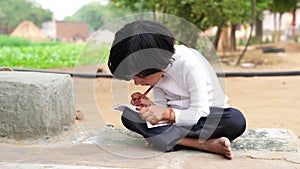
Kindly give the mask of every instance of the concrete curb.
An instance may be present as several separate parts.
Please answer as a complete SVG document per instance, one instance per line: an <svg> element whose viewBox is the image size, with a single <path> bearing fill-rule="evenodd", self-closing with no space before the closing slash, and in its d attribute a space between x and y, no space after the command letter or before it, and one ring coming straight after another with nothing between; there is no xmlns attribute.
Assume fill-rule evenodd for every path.
<svg viewBox="0 0 300 169"><path fill-rule="evenodd" d="M203 168L208 169L239 168L250 169L255 168L265 169L274 168L278 169L295 168L300 168L299 157L299 141L290 130L282 129L248 129L243 136L232 143L235 158L232 160L225 160L222 156L193 150L184 150L176 152L165 153L149 148L144 148L144 139L138 135L125 129L107 127L87 131L79 126L72 134L59 140L52 140L52 142L29 145L7 144L0 144L0 168L46 168L61 168L66 169L73 168L77 169L86 168L155 168L163 169L176 168ZM284 142L284 146L280 145L281 141Z"/></svg>

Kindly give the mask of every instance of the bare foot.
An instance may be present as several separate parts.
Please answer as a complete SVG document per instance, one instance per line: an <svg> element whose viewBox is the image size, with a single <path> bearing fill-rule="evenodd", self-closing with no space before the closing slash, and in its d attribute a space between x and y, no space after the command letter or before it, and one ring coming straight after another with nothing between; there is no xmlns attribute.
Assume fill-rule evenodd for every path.
<svg viewBox="0 0 300 169"><path fill-rule="evenodd" d="M185 138L176 143L177 144L195 148L201 150L209 152L214 153L220 154L225 156L226 158L231 159L233 158L233 154L230 146L230 142L228 138L224 137L219 137L221 138L214 139L210 139L206 141L202 141L196 138Z"/></svg>
<svg viewBox="0 0 300 169"><path fill-rule="evenodd" d="M201 148L203 145L204 150L208 151L209 152L220 154L224 155L226 158L231 159L233 158L233 154L230 146L230 142L228 138L224 137L221 137L217 139L212 139L205 141L207 142L202 143Z"/></svg>

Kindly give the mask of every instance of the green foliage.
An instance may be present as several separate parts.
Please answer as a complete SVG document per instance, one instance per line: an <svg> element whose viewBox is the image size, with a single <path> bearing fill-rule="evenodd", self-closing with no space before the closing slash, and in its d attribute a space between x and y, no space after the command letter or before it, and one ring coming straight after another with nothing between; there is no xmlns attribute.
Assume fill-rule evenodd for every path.
<svg viewBox="0 0 300 169"><path fill-rule="evenodd" d="M24 46L31 45L31 41L29 41L29 40L17 37L13 37L5 35L0 35L0 47L7 46Z"/></svg>
<svg viewBox="0 0 300 169"><path fill-rule="evenodd" d="M81 21L85 22L89 24L89 28L92 32L93 31L97 30L106 24L116 19L125 15L129 14L129 11L125 9L119 9L114 5L110 3L109 4L104 6L97 2L92 2L80 8L74 15L70 17L67 17L63 20L70 21Z"/></svg>
<svg viewBox="0 0 300 169"><path fill-rule="evenodd" d="M271 36L271 40L269 37L265 37L267 38L263 41L264 40L260 40L258 43L255 39L251 39L249 44L251 45L259 43L260 44L268 44L273 43L273 39ZM239 39L239 42L236 44L242 46L246 45L246 41L242 40L244 39Z"/></svg>
<svg viewBox="0 0 300 169"><path fill-rule="evenodd" d="M81 53L80 56L77 60L77 64L80 65L86 65L95 64L104 63L108 61L110 46L112 45L108 43L107 44L103 43L100 44L88 43L84 48Z"/></svg>
<svg viewBox="0 0 300 169"><path fill-rule="evenodd" d="M269 3L269 7L272 12L277 12L281 13L288 12L296 8L297 8L297 2L298 4L299 0L285 0L287 1L279 0L270 0Z"/></svg>
<svg viewBox="0 0 300 169"><path fill-rule="evenodd" d="M31 46L9 47L5 47L1 48L0 53L0 60L1 66L19 67L42 68L62 67L66 67L75 65L77 57L80 51L75 46L65 45L60 45L58 46Z"/></svg>
<svg viewBox="0 0 300 169"><path fill-rule="evenodd" d="M80 57L81 59L84 58L84 60L78 60L81 53L84 48L84 44L77 44L55 43L49 43L51 44L43 43L38 43L33 45L27 46L5 46L0 48L0 66L16 67L37 68L46 68L69 67L73 67L77 65L98 64L98 63L106 61L108 56L101 60L98 59L104 56L95 55L87 54L83 57ZM106 53L110 48L98 48L99 51L104 51L101 53Z"/></svg>
<svg viewBox="0 0 300 169"><path fill-rule="evenodd" d="M52 14L50 10L46 10L42 8L37 4L33 2L26 0L0 0L0 24L7 27L11 28L15 28L20 23L25 20L29 20L33 22L38 26L41 26L42 22L46 21L47 20L51 20Z"/></svg>
<svg viewBox="0 0 300 169"><path fill-rule="evenodd" d="M299 41L299 35L295 35L294 40L295 43L298 43Z"/></svg>
<svg viewBox="0 0 300 169"><path fill-rule="evenodd" d="M258 20L263 20L263 11L269 9L269 0L256 0L256 18L260 19Z"/></svg>
<svg viewBox="0 0 300 169"><path fill-rule="evenodd" d="M251 13L248 12L251 11L251 1L231 0L183 0L179 1L169 0L138 1L139 0L113 0L117 7L127 7L136 12L145 12L149 11L158 12L164 12L175 15L179 17L183 18L192 23L196 25L199 29L204 30L212 26L217 26L229 21L233 23L241 23L249 21L251 18Z"/></svg>
<svg viewBox="0 0 300 169"><path fill-rule="evenodd" d="M210 27L216 26L220 29L224 26L229 26L228 23L236 24L240 24L247 23L251 22L251 5L251 1L231 0L180 0L182 1L166 0L140 1L135 0L113 0L117 7L127 7L136 12L163 12L177 16L186 20L195 25L198 29L202 30L206 30ZM181 38L193 46L197 46L197 32L188 31L183 32L181 31L179 32L182 34ZM186 30L181 27L184 26L179 24L177 28L179 30ZM174 30L175 34L180 33Z"/></svg>
<svg viewBox="0 0 300 169"><path fill-rule="evenodd" d="M19 37L10 36L6 35L0 35L0 47L7 46L16 46L14 47L21 46L46 46L57 45L61 43L62 42L45 41L47 42L32 42L26 39Z"/></svg>
<svg viewBox="0 0 300 169"><path fill-rule="evenodd" d="M270 43L272 41L270 40L269 40L268 36L265 41L265 43Z"/></svg>

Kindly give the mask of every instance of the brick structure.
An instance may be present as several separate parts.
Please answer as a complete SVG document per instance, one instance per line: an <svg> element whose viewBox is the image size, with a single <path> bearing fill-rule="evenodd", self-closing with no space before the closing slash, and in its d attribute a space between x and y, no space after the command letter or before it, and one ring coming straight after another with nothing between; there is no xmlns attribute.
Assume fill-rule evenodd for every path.
<svg viewBox="0 0 300 169"><path fill-rule="evenodd" d="M56 21L56 39L64 41L72 42L79 41L86 41L88 38L88 24L84 22L80 22L62 21Z"/></svg>

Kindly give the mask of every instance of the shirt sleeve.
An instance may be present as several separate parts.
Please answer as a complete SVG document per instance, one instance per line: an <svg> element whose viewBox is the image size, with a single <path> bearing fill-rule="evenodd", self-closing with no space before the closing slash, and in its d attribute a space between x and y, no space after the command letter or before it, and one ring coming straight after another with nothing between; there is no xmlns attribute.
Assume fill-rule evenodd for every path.
<svg viewBox="0 0 300 169"><path fill-rule="evenodd" d="M185 81L188 91L190 97L189 104L189 108L187 109L182 110L178 109L173 109L175 113L175 124L181 126L190 126L196 124L201 117L205 117L210 113L209 106L209 92L212 92L211 84L209 78L209 76L204 66L200 64L198 66L187 72L185 77Z"/></svg>
<svg viewBox="0 0 300 169"><path fill-rule="evenodd" d="M167 107L167 100L166 95L162 89L157 87L154 87L153 89L154 103L159 106L162 107Z"/></svg>

